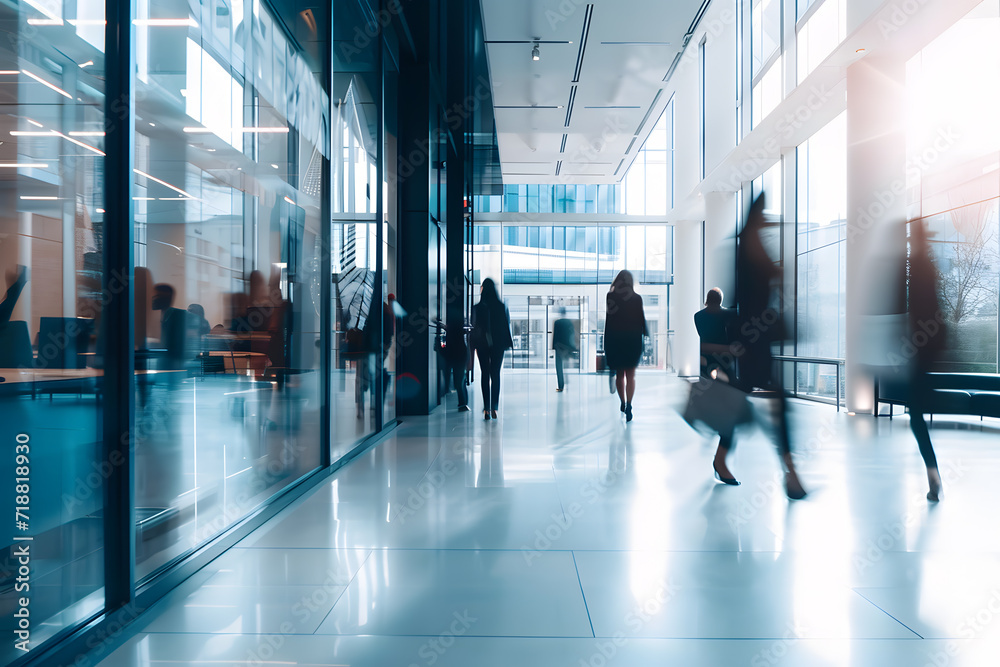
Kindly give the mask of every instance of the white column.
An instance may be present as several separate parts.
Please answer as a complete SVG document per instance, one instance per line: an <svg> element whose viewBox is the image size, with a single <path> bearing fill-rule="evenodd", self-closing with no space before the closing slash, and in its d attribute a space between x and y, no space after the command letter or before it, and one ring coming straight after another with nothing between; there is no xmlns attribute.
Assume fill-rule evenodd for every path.
<svg viewBox="0 0 1000 667"><path fill-rule="evenodd" d="M701 238L701 225L696 222L678 222L675 228L675 259L674 282L671 291L671 323L675 332L673 351L675 367L679 376L697 376L699 372L699 342L693 319L694 314L699 310L702 298L700 294L702 277Z"/></svg>
<svg viewBox="0 0 1000 667"><path fill-rule="evenodd" d="M870 413L875 409L873 379L861 364L862 351L870 342L865 340L861 312L867 294L879 286L864 284L863 265L871 242L877 233L880 242L905 244L905 175L906 145L905 62L865 58L850 66L847 72L847 195L848 201L846 253L846 403L849 411ZM886 235L888 224L898 231Z"/></svg>

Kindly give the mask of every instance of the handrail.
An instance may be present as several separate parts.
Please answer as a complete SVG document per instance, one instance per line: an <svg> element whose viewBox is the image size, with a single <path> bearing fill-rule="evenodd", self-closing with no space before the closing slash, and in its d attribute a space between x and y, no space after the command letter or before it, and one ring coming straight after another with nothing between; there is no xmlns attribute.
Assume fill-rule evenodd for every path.
<svg viewBox="0 0 1000 667"><path fill-rule="evenodd" d="M844 359L813 357L806 357L783 355L773 355L772 358L777 361L795 363L803 363L821 365L834 365L836 368L836 392L835 403L838 413L841 405L841 381L842 367L846 364ZM812 400L818 402L827 403L829 402L818 397L799 396L796 391L792 394L807 400Z"/></svg>
<svg viewBox="0 0 1000 667"><path fill-rule="evenodd" d="M843 365L847 362L843 359L816 357L807 357L783 355L772 355L772 358L779 361L784 361L832 365Z"/></svg>

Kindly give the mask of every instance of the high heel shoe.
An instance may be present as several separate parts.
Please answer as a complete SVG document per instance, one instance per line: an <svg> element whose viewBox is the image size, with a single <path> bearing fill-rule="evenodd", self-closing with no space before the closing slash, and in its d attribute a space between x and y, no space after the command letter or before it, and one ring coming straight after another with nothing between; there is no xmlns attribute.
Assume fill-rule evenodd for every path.
<svg viewBox="0 0 1000 667"><path fill-rule="evenodd" d="M494 420L498 419L498 415L497 410L496 411L495 409L491 411L491 416Z"/></svg>
<svg viewBox="0 0 1000 667"><path fill-rule="evenodd" d="M491 413L487 410L484 410L484 419L485 421L489 421L491 419L490 414Z"/></svg>
<svg viewBox="0 0 1000 667"><path fill-rule="evenodd" d="M629 422L633 420L632 408L631 404L626 404L625 410L626 422Z"/></svg>
<svg viewBox="0 0 1000 667"><path fill-rule="evenodd" d="M934 502L938 502L940 499L940 495L942 486L939 472L935 467L927 470L928 476L929 490L926 496L927 500Z"/></svg>
<svg viewBox="0 0 1000 667"><path fill-rule="evenodd" d="M740 482L736 478L723 476L713 462L714 475L717 480L727 485L735 486L739 486Z"/></svg>
<svg viewBox="0 0 1000 667"><path fill-rule="evenodd" d="M800 500L805 498L807 494L794 472L790 474L786 474L785 484L787 497L792 500Z"/></svg>
<svg viewBox="0 0 1000 667"><path fill-rule="evenodd" d="M622 400L620 407L620 411L623 413L627 412L626 411L626 403L623 401Z"/></svg>

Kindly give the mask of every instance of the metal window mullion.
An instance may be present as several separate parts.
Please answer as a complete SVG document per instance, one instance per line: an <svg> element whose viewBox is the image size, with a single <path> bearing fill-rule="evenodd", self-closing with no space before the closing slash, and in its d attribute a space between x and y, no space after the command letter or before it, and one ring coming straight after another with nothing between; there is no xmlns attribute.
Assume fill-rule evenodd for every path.
<svg viewBox="0 0 1000 667"><path fill-rule="evenodd" d="M110 466L104 489L104 563L105 609L110 612L131 603L135 596L135 536L134 461L131 448L134 429L134 305L132 280L134 260L134 206L132 197L135 150L134 122L135 118L134 85L135 60L133 21L136 14L136 0L108 0L105 40L105 125L105 205L103 286L105 290L102 318L104 373L102 380L104 396L102 460Z"/></svg>

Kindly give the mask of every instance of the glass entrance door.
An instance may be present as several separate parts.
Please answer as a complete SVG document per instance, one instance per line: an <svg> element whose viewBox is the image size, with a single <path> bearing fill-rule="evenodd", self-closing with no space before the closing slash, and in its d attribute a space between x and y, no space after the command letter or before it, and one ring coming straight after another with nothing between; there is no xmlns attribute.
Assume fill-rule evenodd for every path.
<svg viewBox="0 0 1000 667"><path fill-rule="evenodd" d="M588 298L579 296L513 296L508 299L514 348L505 366L509 368L548 370L555 368L555 353L552 347L552 335L555 321L563 317L572 320L577 336L578 354L567 359L565 369L579 373L582 359L586 359L589 352L588 341L579 336L587 316Z"/></svg>

